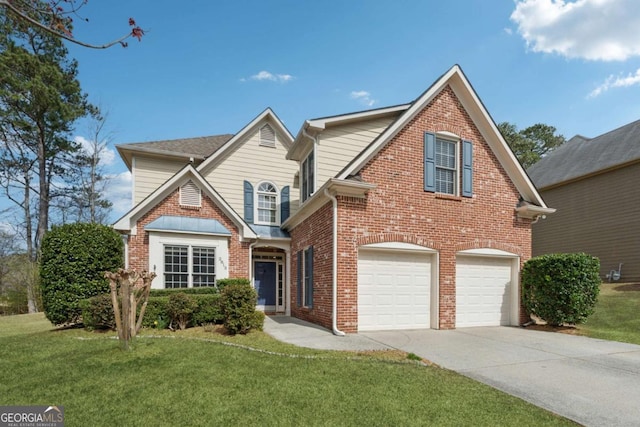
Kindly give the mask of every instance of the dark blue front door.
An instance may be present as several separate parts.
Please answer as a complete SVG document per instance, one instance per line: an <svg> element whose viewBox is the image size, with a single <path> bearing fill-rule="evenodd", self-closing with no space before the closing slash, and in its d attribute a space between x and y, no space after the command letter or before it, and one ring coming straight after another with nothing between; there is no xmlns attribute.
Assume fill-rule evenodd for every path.
<svg viewBox="0 0 640 427"><path fill-rule="evenodd" d="M256 261L254 265L255 269L255 287L258 294L258 305L269 306L276 306L276 262L262 262Z"/></svg>

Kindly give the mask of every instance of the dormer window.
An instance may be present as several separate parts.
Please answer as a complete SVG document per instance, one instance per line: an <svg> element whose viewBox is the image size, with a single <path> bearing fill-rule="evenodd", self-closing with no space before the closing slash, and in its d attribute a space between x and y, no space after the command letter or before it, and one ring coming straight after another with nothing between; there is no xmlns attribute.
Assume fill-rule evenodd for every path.
<svg viewBox="0 0 640 427"><path fill-rule="evenodd" d="M315 171L314 150L312 150L307 156L301 163L300 177L300 181L301 201L303 202L307 199L314 193L315 189Z"/></svg>
<svg viewBox="0 0 640 427"><path fill-rule="evenodd" d="M273 128L268 124L267 124L260 128L259 134L260 140L259 146L274 148L276 147L275 142L275 132Z"/></svg>
<svg viewBox="0 0 640 427"><path fill-rule="evenodd" d="M262 182L257 186L256 195L257 202L256 205L256 224L279 225L278 210L278 191L275 185L269 182Z"/></svg>

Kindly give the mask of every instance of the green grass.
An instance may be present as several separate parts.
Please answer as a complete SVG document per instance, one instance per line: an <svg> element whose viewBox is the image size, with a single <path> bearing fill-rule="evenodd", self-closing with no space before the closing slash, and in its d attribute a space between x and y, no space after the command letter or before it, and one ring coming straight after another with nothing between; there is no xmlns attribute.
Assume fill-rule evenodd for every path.
<svg viewBox="0 0 640 427"><path fill-rule="evenodd" d="M580 333L589 337L640 344L640 285L624 284L603 284L599 295L595 313L590 317L584 325L580 325L578 329Z"/></svg>
<svg viewBox="0 0 640 427"><path fill-rule="evenodd" d="M0 318L0 405L64 405L66 426L285 425L356 425L377 426L406 425L471 425L475 426L548 425L574 425L568 421L518 399L450 371L408 360L407 355L396 352L353 353L310 350L281 343L260 332L253 332L245 336L231 337L197 328L189 331L156 335L156 331L147 331L135 341L133 351L123 351L112 333L89 333L82 330L53 330L41 314Z"/></svg>

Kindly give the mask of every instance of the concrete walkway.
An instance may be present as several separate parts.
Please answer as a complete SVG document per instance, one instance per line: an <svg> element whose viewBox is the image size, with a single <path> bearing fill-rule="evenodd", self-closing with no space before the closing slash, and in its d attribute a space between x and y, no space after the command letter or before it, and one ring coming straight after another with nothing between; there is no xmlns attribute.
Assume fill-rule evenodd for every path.
<svg viewBox="0 0 640 427"><path fill-rule="evenodd" d="M386 349L392 348L414 353L445 368L453 370L587 426L640 426L640 346L557 333L535 331L513 327L481 327L442 331L426 330L370 332L337 337L327 330L296 319L285 317L270 317L265 323L265 331L280 340L301 346L319 349L349 350Z"/></svg>

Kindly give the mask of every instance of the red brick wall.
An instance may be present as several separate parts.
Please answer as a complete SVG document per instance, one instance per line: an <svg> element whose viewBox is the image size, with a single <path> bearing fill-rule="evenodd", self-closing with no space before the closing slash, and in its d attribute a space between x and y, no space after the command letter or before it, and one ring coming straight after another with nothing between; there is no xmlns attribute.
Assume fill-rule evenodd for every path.
<svg viewBox="0 0 640 427"><path fill-rule="evenodd" d="M137 235L129 237L129 266L133 268L150 270L149 261L149 233L143 229L146 225L163 215L179 216L212 219L218 220L227 230L231 231L232 235L228 240L229 262L229 278L248 278L249 274L249 243L240 242L238 228L209 197L203 194L201 208L185 207L179 206L179 188L140 218L137 223Z"/></svg>
<svg viewBox="0 0 640 427"><path fill-rule="evenodd" d="M313 214L303 223L294 229L291 234L291 305L291 312L293 316L319 324L331 330L332 324L332 204L328 202ZM313 273L314 277L313 308L301 307L297 306L298 296L297 278L298 274L298 259L300 252L310 246L314 247Z"/></svg>
<svg viewBox="0 0 640 427"><path fill-rule="evenodd" d="M357 269L358 247L365 244L387 242L408 242L439 250L439 305L440 327L446 329L455 327L455 255L459 250L478 248L494 248L518 254L524 263L531 255L531 220L517 219L514 211L519 198L518 192L451 89L447 87L360 171L363 181L376 184L377 188L369 192L366 199L339 197L338 288L338 328L346 332L357 332ZM425 131L437 132L448 131L473 142L473 198L468 198L439 195L423 191L423 140ZM305 241L313 240L315 246L315 267L322 267L314 278L317 291L323 298L316 301L313 310L293 309L293 314L325 326L330 323L331 309L330 287L331 227L331 211L329 203L292 231L293 252L292 308L295 308L295 276L297 251Z"/></svg>

